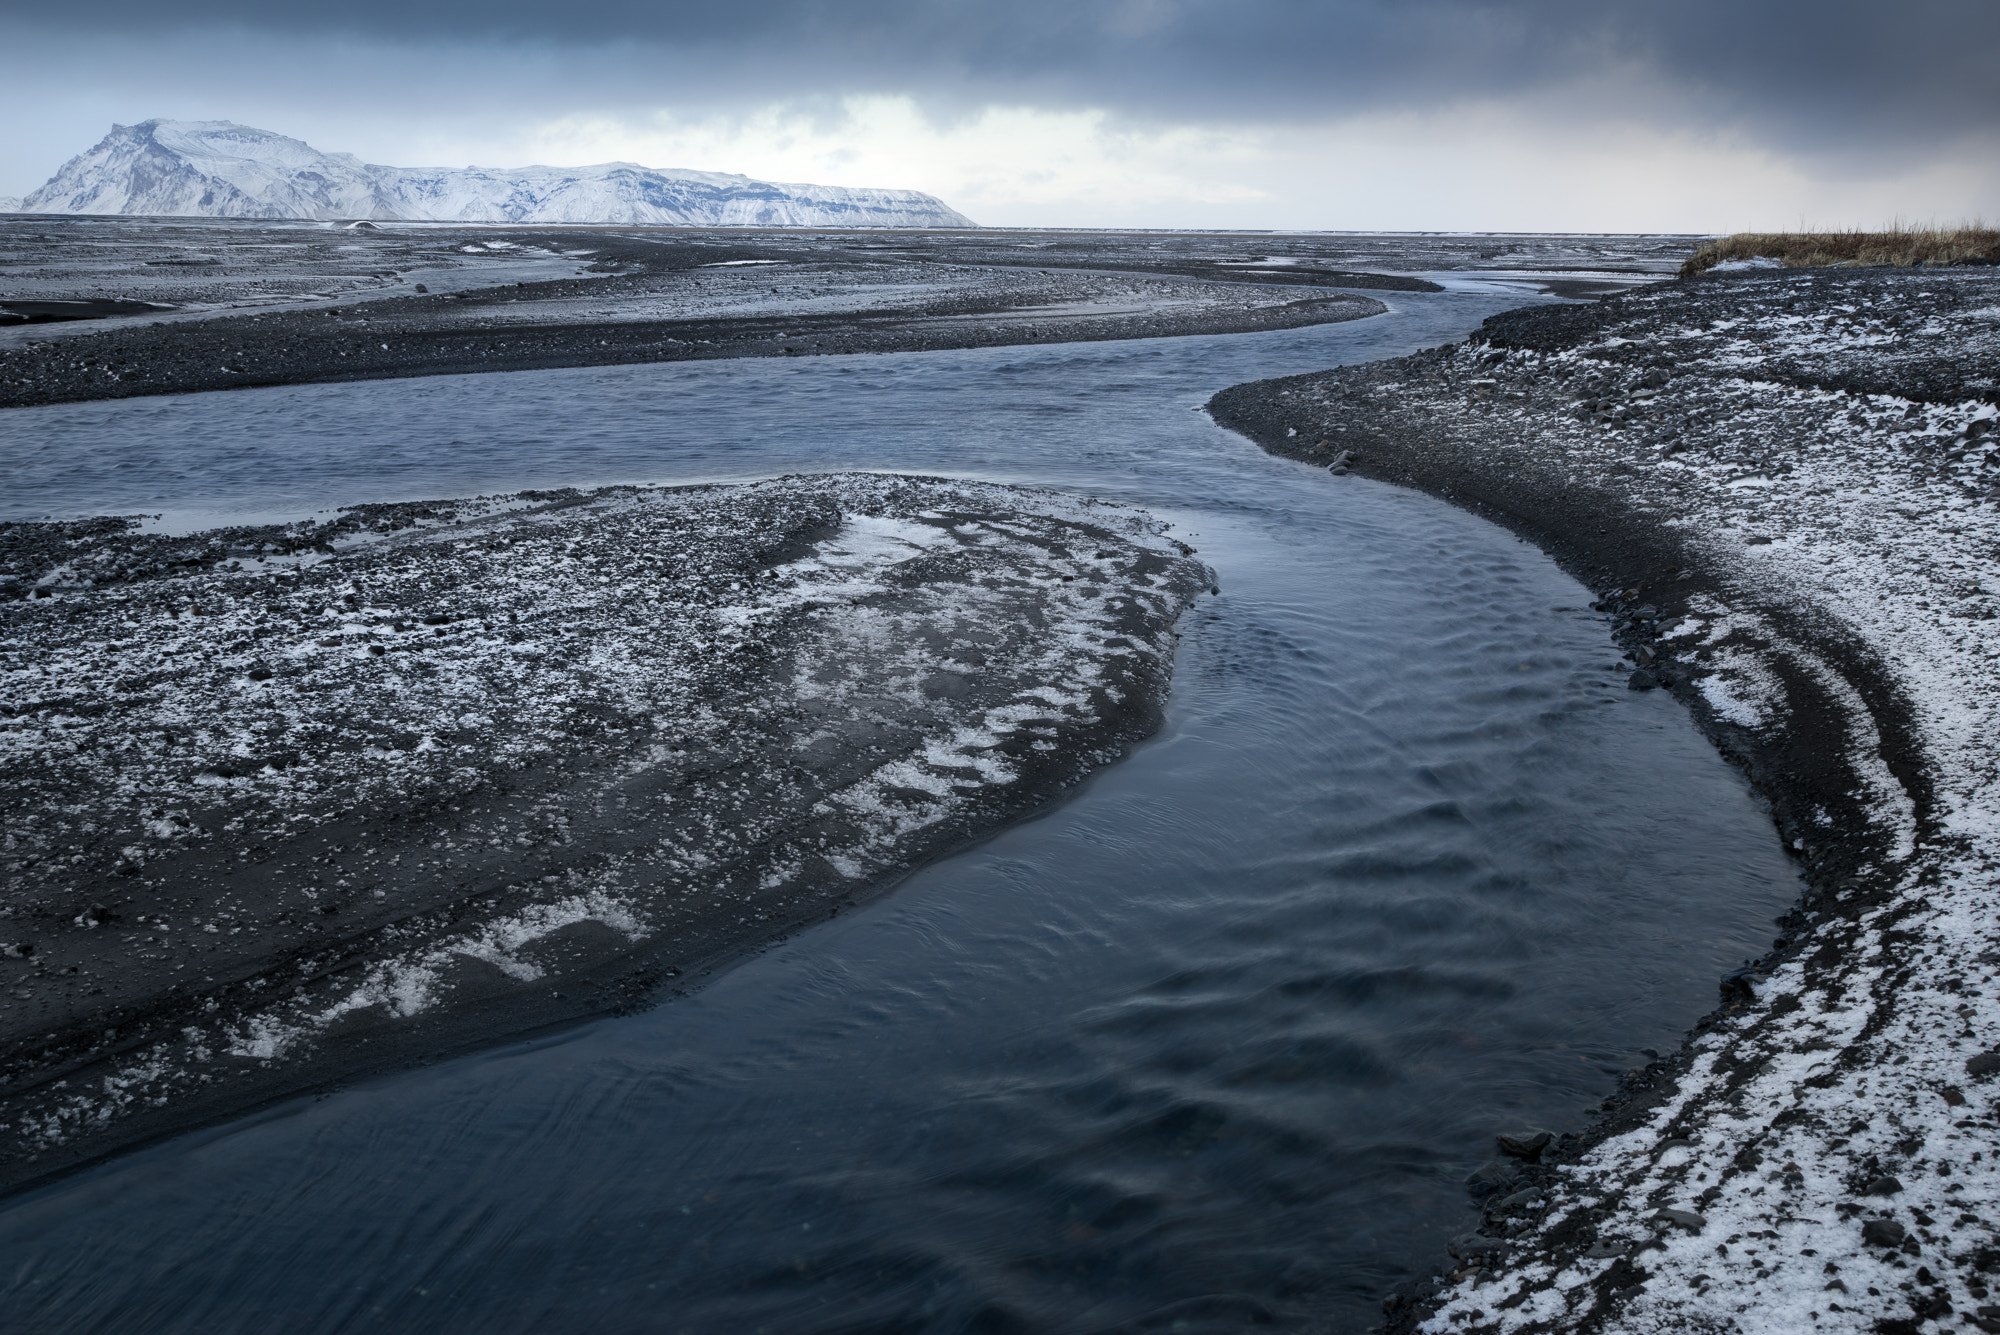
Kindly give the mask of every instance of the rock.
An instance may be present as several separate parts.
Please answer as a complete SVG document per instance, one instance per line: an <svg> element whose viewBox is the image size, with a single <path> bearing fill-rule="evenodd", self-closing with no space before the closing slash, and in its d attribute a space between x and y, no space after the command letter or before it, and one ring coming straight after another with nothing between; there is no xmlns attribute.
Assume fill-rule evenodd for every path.
<svg viewBox="0 0 2000 1335"><path fill-rule="evenodd" d="M1650 1218L1655 1225L1672 1225L1684 1228L1691 1232L1699 1232L1706 1227L1707 1221L1703 1216L1692 1212L1663 1207Z"/></svg>
<svg viewBox="0 0 2000 1335"><path fill-rule="evenodd" d="M1967 1073L1974 1077L1983 1077L2000 1071L2000 1051L1988 1051L1967 1059L1965 1066Z"/></svg>
<svg viewBox="0 0 2000 1335"><path fill-rule="evenodd" d="M1471 1264L1491 1264L1505 1259L1509 1251L1509 1245L1503 1240L1491 1238L1476 1234L1468 1234L1452 1241L1448 1246L1448 1251L1459 1260Z"/></svg>
<svg viewBox="0 0 2000 1335"><path fill-rule="evenodd" d="M1465 1184L1475 1199L1483 1198L1514 1184L1520 1176L1520 1169L1515 1163L1494 1159L1470 1175Z"/></svg>
<svg viewBox="0 0 2000 1335"><path fill-rule="evenodd" d="M1586 1259L1606 1259L1619 1258L1627 1255L1628 1244L1610 1241L1598 1241L1583 1254Z"/></svg>
<svg viewBox="0 0 2000 1335"><path fill-rule="evenodd" d="M1863 1223L1862 1235L1865 1243L1886 1247L1894 1247L1902 1243L1906 1237L1906 1229L1901 1223L1892 1219L1869 1219Z"/></svg>
<svg viewBox="0 0 2000 1335"><path fill-rule="evenodd" d="M0 947L0 955L9 958L27 958L33 955L35 948L32 942L13 942Z"/></svg>
<svg viewBox="0 0 2000 1335"><path fill-rule="evenodd" d="M1552 1134L1546 1130L1532 1128L1521 1131L1496 1136L1496 1144L1503 1153L1512 1157L1530 1161L1537 1160L1543 1151L1553 1140Z"/></svg>
<svg viewBox="0 0 2000 1335"><path fill-rule="evenodd" d="M1864 1195L1883 1196L1896 1194L1904 1189L1899 1180L1892 1176L1884 1175L1868 1183L1864 1190Z"/></svg>
<svg viewBox="0 0 2000 1335"><path fill-rule="evenodd" d="M419 294L427 294L429 290L426 285L418 284L414 286L414 291Z"/></svg>
<svg viewBox="0 0 2000 1335"><path fill-rule="evenodd" d="M1951 1313L1952 1307L1949 1298L1942 1294L1934 1294L1926 1299L1913 1300L1914 1313L1918 1320L1930 1320L1939 1319Z"/></svg>
<svg viewBox="0 0 2000 1335"><path fill-rule="evenodd" d="M1756 986L1764 981L1764 974L1751 967L1744 967L1724 976L1720 981L1720 991L1725 1001L1744 1001L1753 1002L1757 999Z"/></svg>
<svg viewBox="0 0 2000 1335"><path fill-rule="evenodd" d="M1544 1199L1539 1189L1531 1187L1508 1196L1500 1201L1497 1208L1502 1211L1506 1211L1539 1205Z"/></svg>
<svg viewBox="0 0 2000 1335"><path fill-rule="evenodd" d="M1636 691L1649 691L1658 688L1661 684L1658 675L1643 667L1630 672L1627 683L1628 689Z"/></svg>

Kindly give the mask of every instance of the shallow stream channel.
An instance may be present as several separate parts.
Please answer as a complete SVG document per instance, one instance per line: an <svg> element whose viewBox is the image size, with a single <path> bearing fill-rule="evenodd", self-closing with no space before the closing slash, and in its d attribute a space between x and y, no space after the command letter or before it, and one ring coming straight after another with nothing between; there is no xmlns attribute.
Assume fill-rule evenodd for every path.
<svg viewBox="0 0 2000 1335"><path fill-rule="evenodd" d="M630 366L298 387L8 411L6 518L159 511L173 527L293 517L331 505L620 482L736 481L795 472L878 469L1030 484L1132 502L1167 520L1218 572L1220 591L1187 613L1165 729L1050 810L912 876L885 899L761 952L688 996L643 1012L352 1086L142 1151L0 1204L0 1300L9 1328L42 1332L1066 1332L1368 1329L1384 1293L1475 1220L1464 1183L1502 1130L1567 1126L1715 1002L1717 976L1764 950L1798 882L1758 801L1664 692L1632 693L1591 594L1510 533L1428 497L1270 457L1194 410L1222 386L1451 342L1531 294L1460 279L1439 296L1395 295L1387 316L1276 333L895 355Z"/></svg>

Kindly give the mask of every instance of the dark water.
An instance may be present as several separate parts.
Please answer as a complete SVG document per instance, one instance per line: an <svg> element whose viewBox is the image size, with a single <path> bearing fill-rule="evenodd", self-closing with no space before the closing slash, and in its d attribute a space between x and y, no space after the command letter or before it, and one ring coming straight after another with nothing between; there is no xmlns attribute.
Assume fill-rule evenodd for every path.
<svg viewBox="0 0 2000 1335"><path fill-rule="evenodd" d="M1192 614L1166 731L1055 811L913 877L886 901L757 956L694 996L641 1015L371 1083L117 1161L0 1209L0 1307L10 1328L41 1331L861 1332L1365 1329L1385 1289L1470 1220L1461 1182L1499 1130L1539 1121L1564 1126L1713 1001L1716 975L1762 947L1796 884L1766 819L1668 698L1628 692L1585 592L1508 534L1429 499L1271 459L1188 410L1224 384L1432 345L1521 298L1465 292L1397 300L1397 314L1359 324L1257 336L848 359L574 371L279 390L8 413L0 422L16 512L165 510L172 520L560 483L718 478L861 466L1029 481L1134 500L1172 518L1220 571L1223 594Z"/></svg>

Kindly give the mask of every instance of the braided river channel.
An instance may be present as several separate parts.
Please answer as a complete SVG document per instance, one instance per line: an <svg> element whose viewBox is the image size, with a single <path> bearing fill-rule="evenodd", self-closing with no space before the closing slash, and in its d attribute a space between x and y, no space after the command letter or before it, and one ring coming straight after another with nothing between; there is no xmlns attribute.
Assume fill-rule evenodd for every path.
<svg viewBox="0 0 2000 1335"><path fill-rule="evenodd" d="M1165 728L1049 811L917 873L872 905L765 950L683 999L338 1090L123 1157L0 1204L0 1301L9 1329L58 1332L988 1332L1363 1330L1380 1320L1380 1298L1475 1221L1464 1183L1502 1130L1581 1127L1586 1109L1715 1003L1717 976L1764 949L1799 884L1757 799L1664 692L1631 692L1590 593L1509 532L1426 496L1273 458L1192 410L1230 383L1397 355L1455 339L1533 293L1464 279L1367 320L1277 333L871 356L667 364L313 386L14 410L2 417L8 516L159 512L174 527L299 515L333 505L629 481L691 482L861 468L981 478L1104 496L1150 508L1217 569L1220 592L1187 614Z"/></svg>

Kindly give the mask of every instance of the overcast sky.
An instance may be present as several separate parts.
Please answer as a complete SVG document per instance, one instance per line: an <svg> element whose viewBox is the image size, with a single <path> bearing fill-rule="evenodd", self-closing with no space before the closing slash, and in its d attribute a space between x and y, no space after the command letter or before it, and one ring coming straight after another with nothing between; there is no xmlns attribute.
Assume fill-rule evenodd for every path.
<svg viewBox="0 0 2000 1335"><path fill-rule="evenodd" d="M348 0L312 5L222 0L96 0L86 5L0 0L0 74L8 91L0 147L0 194L26 194L116 124L155 117L237 120L377 162L411 166L631 161L819 183L922 188L986 225L1721 231L2000 217L2000 0L1621 3L1617 0L1036 0L701 0Z"/></svg>

